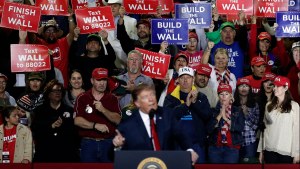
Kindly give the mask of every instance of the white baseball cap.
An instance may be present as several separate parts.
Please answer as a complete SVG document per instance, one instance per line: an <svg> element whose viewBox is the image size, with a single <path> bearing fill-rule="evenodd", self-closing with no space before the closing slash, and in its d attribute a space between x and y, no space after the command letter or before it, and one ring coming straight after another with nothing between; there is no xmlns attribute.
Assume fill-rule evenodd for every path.
<svg viewBox="0 0 300 169"><path fill-rule="evenodd" d="M189 75L193 77L194 77L194 70L192 68L188 67L183 67L179 69L179 76L183 75L187 74L185 75Z"/></svg>
<svg viewBox="0 0 300 169"><path fill-rule="evenodd" d="M295 41L292 45L292 52L294 48L299 47L300 47L300 41L296 42Z"/></svg>

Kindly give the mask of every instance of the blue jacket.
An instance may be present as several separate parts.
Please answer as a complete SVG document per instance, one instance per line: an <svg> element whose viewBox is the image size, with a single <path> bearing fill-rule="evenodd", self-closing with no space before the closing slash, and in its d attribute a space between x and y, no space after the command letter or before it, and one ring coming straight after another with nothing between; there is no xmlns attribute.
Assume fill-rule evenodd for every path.
<svg viewBox="0 0 300 169"><path fill-rule="evenodd" d="M161 150L174 150L174 140L178 141L183 149L187 149L192 148L192 143L188 138L180 129L173 115L172 110L158 107L156 114L156 128L160 144ZM125 142L121 150L153 150L153 147L151 139L149 137L138 109L134 109L132 112L132 116L126 119L119 124L118 129L125 139Z"/></svg>
<svg viewBox="0 0 300 169"><path fill-rule="evenodd" d="M192 126L194 131L193 135L191 139L194 145L195 144L200 144L200 146L205 146L206 136L207 136L206 129L206 122L210 119L212 115L210 111L210 105L207 98L204 94L199 92L198 95L197 100L194 104L193 102L189 107L184 103L180 103L182 102L177 98L170 94L166 96L164 103L164 107L172 108L178 121L179 120L190 114L191 114L192 118ZM183 128L184 129L183 123L180 123L182 129ZM183 132L187 132L189 131L185 131Z"/></svg>
<svg viewBox="0 0 300 169"><path fill-rule="evenodd" d="M245 118L243 113L241 109L232 105L231 120L230 132L232 137L232 141L233 145L241 145L243 142L242 131L243 133L245 122ZM213 115L207 127L209 135L209 141L211 145L215 145L217 142L217 136L221 129L220 122L222 119L218 122L215 118L219 115L221 107L220 103L219 102L216 107L217 108L212 109L212 113Z"/></svg>

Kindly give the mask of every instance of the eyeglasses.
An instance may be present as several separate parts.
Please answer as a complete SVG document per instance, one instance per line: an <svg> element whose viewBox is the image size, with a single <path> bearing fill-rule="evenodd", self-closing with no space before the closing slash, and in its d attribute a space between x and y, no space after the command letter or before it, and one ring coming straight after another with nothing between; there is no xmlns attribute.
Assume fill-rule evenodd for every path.
<svg viewBox="0 0 300 169"><path fill-rule="evenodd" d="M0 85L6 86L5 85L8 83L6 81L2 81L1 83L0 81Z"/></svg>

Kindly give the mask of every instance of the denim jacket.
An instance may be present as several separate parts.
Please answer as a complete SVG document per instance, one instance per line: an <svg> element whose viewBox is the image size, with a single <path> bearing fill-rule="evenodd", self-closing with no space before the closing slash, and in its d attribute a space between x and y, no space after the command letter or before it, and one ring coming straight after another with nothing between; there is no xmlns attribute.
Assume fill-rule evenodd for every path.
<svg viewBox="0 0 300 169"><path fill-rule="evenodd" d="M243 142L242 131L243 133L245 122L245 118L243 113L241 109L232 105L231 112L231 121L230 132L232 137L232 141L233 145L241 145ZM208 124L207 128L209 136L209 143L212 145L216 145L217 141L218 133L219 133L221 129L216 118L219 115L221 107L220 103L218 103L216 107L217 108L212 109L212 113L213 115Z"/></svg>

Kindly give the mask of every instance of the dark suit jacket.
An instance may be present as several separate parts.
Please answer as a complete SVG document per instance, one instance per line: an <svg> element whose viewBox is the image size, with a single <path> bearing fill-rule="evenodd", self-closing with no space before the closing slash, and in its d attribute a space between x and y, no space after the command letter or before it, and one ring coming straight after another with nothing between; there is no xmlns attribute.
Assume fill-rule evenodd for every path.
<svg viewBox="0 0 300 169"><path fill-rule="evenodd" d="M178 123L175 118L171 109L167 109L159 107L156 112L156 127L159 140L160 144L162 150L174 150L174 139L180 143L180 146L184 149L192 148L192 144L190 140L180 129ZM153 146L150 138L149 137L146 129L138 109L132 111L132 116L123 121L119 124L118 129L125 139L125 143L122 149L125 150L153 150Z"/></svg>

